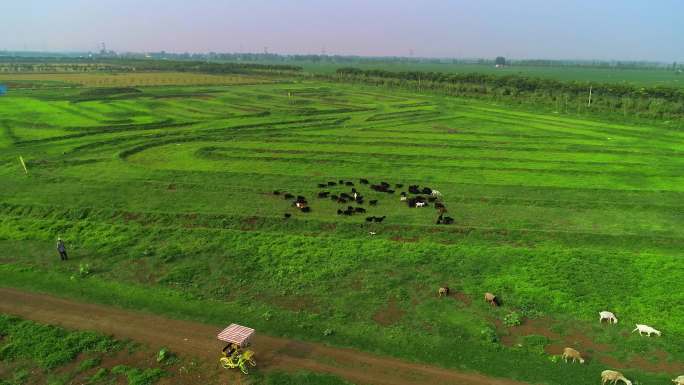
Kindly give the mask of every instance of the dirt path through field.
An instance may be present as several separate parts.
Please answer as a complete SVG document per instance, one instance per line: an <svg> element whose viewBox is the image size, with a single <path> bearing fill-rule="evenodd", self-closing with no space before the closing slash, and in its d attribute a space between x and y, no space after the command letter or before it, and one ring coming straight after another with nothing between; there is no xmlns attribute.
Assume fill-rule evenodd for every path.
<svg viewBox="0 0 684 385"><path fill-rule="evenodd" d="M214 338L220 329L213 326L194 322L175 320L153 315L99 305L82 303L46 295L0 288L0 312L19 316L23 318L73 329L96 330L123 339L127 338L156 347L164 346L177 353L216 361L222 345ZM465 373L378 356L351 349L333 348L318 344L273 337L257 333L253 342L260 370L276 368L288 370L305 370L335 374L357 384L392 385L426 384L435 385L521 385L525 383L504 379L491 378L474 373Z"/></svg>

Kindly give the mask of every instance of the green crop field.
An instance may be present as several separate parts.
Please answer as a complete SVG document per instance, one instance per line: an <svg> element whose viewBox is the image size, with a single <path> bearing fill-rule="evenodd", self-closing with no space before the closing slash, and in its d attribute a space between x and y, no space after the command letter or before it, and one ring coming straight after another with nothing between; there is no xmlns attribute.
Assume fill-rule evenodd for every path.
<svg viewBox="0 0 684 385"><path fill-rule="evenodd" d="M497 68L492 64L433 63L403 62L399 60L373 62L332 62L290 61L286 63L303 67L306 72L325 74L333 74L339 68L351 66L365 70L376 69L399 72L413 71L449 73L483 73L503 76L512 75L518 75L553 79L565 81L582 81L600 83L611 83L628 84L645 87L652 86L684 87L684 74L670 69L618 68L597 68L577 66L539 66L523 64L519 65L515 64L502 68Z"/></svg>
<svg viewBox="0 0 684 385"><path fill-rule="evenodd" d="M394 91L369 86L306 81L299 78L261 84L132 86L106 88L16 89L0 99L0 285L29 288L124 306L145 304L146 309L182 318L245 323L265 333L330 343L442 366L544 384L597 383L599 371L615 367L644 384L664 383L684 369L684 289L684 131L640 124L620 124L518 110L499 105L450 97ZM442 198L421 208L409 206L399 198L412 184L440 191ZM586 366L563 364L557 357L564 346L574 346L591 358ZM637 322L663 331L658 339L630 333ZM621 321L612 327L598 324L598 311L612 310ZM66 241L71 260L61 263L54 247L58 235ZM363 197L363 203L335 201L326 195L352 194L352 187ZM503 305L494 309L483 301L484 292L497 293ZM443 203L453 224L438 223L437 202ZM311 212L304 212L293 205L296 196L305 197ZM395 193L374 191L370 185L386 182ZM437 288L449 285L453 295L438 299ZM156 301L168 292L180 294L165 301ZM350 205L366 212L343 213ZM212 314L202 313L211 302ZM26 175L18 157L25 159ZM88 274L78 274L86 263Z"/></svg>

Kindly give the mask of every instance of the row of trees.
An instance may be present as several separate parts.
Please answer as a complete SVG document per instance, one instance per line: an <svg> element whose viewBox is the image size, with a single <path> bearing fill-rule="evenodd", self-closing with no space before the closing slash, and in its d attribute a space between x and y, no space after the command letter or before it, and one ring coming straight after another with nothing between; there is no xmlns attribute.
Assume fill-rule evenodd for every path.
<svg viewBox="0 0 684 385"><path fill-rule="evenodd" d="M355 81L384 86L407 88L422 91L435 91L452 95L502 100L517 103L528 102L538 105L545 105L552 109L568 112L582 112L591 111L605 113L618 113L625 116L632 115L644 118L665 119L684 119L684 89L660 86L654 87L640 87L628 84L608 83L592 83L581 81L561 81L552 79L527 77L518 75L500 75L477 73L452 74L448 73L410 71L406 72L396 72L374 69L368 70L349 67L338 69L336 78L345 81ZM589 93L591 88L592 99L589 104Z"/></svg>
<svg viewBox="0 0 684 385"><path fill-rule="evenodd" d="M95 63L86 60L70 59L69 60L44 62L30 60L24 61L14 61L0 62L0 72L23 73L31 73L40 72L44 73L67 72L133 72L156 71L195 72L208 73L246 73L253 71L297 72L303 69L298 66L279 64L243 63L214 63L202 61L174 61L118 59L104 59Z"/></svg>

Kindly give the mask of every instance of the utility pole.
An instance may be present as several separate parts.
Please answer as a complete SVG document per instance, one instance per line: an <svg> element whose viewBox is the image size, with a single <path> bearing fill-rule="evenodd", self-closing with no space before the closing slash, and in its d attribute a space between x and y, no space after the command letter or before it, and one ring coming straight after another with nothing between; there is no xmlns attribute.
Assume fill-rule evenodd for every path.
<svg viewBox="0 0 684 385"><path fill-rule="evenodd" d="M589 95L588 103L588 107L591 107L592 97L592 86L590 86Z"/></svg>

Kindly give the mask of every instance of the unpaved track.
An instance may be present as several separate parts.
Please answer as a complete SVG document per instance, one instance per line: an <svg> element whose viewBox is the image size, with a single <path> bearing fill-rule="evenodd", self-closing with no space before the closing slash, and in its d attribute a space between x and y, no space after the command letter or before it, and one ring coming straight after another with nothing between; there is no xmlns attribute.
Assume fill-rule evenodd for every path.
<svg viewBox="0 0 684 385"><path fill-rule="evenodd" d="M0 287L0 313L17 315L23 318L73 329L96 330L120 339L129 339L155 346L164 346L177 353L217 361L222 345L214 338L220 329L213 326L200 323L169 319L158 316L99 305L76 302L47 295L26 292ZM280 368L290 370L302 369L317 372L331 373L358 384L391 385L427 384L434 385L525 385L520 382L504 379L492 378L473 373L465 373L378 356L350 349L328 347L324 345L267 336L257 332L253 344L260 369Z"/></svg>

